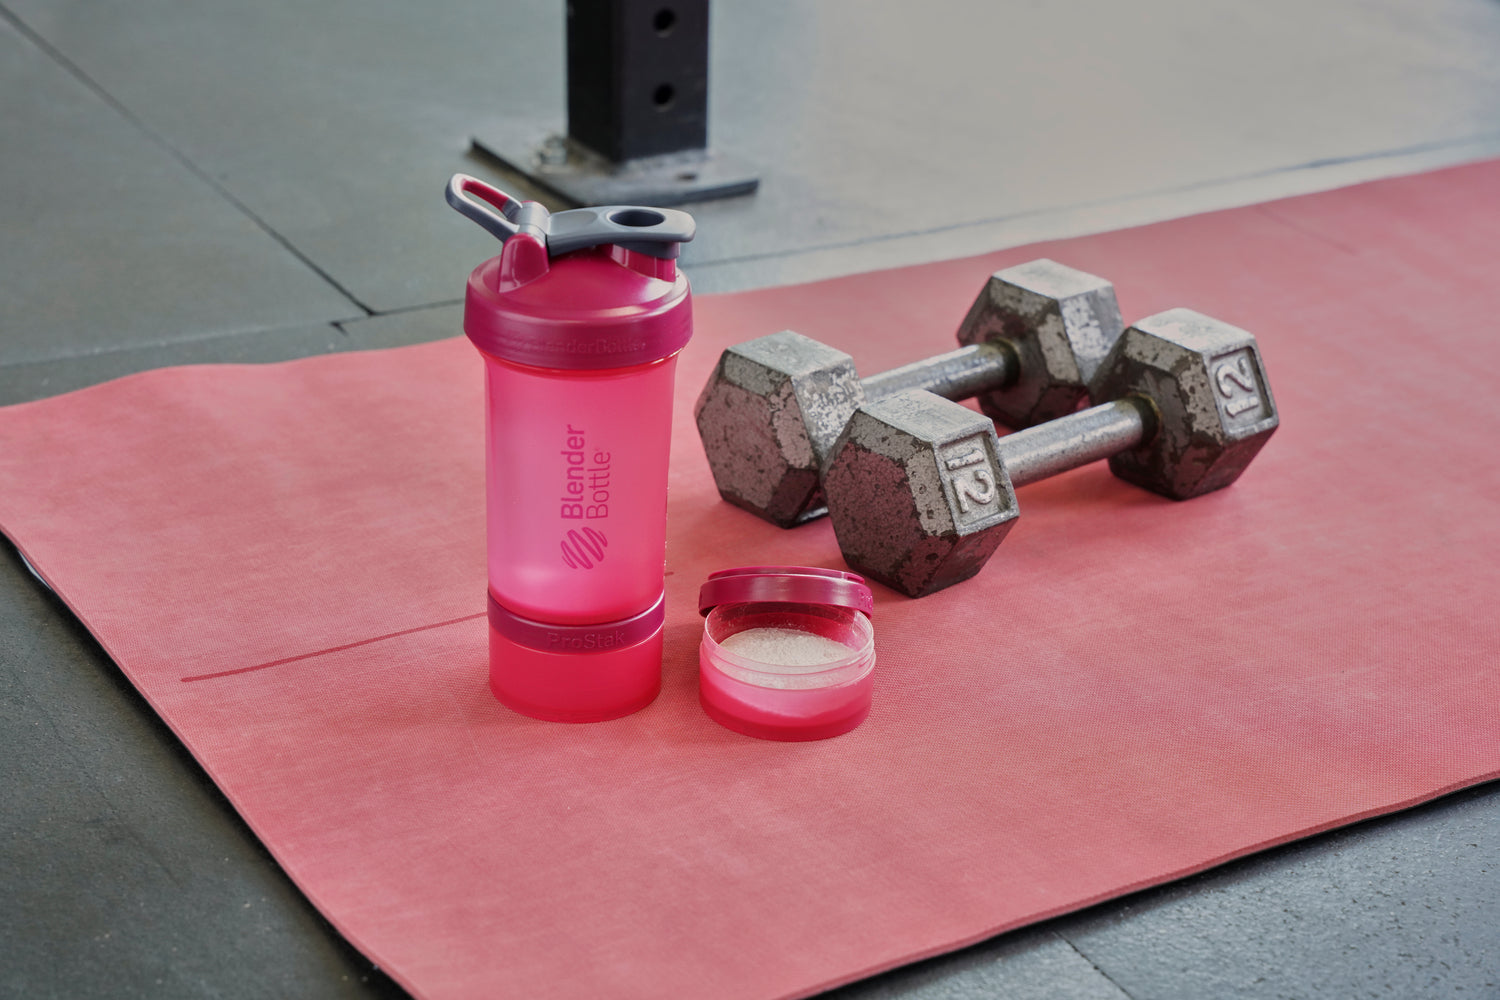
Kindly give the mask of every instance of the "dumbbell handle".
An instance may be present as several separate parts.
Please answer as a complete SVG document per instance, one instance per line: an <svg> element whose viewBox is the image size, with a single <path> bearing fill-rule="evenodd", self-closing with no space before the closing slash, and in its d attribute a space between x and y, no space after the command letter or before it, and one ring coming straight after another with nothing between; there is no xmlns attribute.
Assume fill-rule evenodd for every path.
<svg viewBox="0 0 1500 1000"><path fill-rule="evenodd" d="M1015 488L1106 458L1138 446L1154 436L1156 425L1155 407L1143 397L1128 396L1006 435L999 439L1001 462Z"/></svg>
<svg viewBox="0 0 1500 1000"><path fill-rule="evenodd" d="M1004 342L981 342L867 377L861 380L865 400L871 401L908 389L922 389L951 400L963 400L1009 384L1018 374L1019 366L1015 351Z"/></svg>

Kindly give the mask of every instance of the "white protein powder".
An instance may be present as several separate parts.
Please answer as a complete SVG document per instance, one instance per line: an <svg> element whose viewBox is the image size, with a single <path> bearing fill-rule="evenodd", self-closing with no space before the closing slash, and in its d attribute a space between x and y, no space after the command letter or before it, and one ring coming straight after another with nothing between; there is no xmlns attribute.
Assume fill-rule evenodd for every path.
<svg viewBox="0 0 1500 1000"><path fill-rule="evenodd" d="M820 635L793 629L770 627L748 629L731 635L718 645L740 657L766 664L789 666L812 666L835 661L849 656L853 651L844 644Z"/></svg>

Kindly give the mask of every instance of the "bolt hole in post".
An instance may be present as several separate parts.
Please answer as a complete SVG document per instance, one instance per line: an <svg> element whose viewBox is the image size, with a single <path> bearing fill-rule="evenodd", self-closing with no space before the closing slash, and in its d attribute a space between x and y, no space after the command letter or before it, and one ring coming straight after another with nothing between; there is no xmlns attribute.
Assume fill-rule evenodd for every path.
<svg viewBox="0 0 1500 1000"><path fill-rule="evenodd" d="M670 8L661 8L653 15L652 24L653 28L659 36L666 36L671 33L677 22L677 14Z"/></svg>
<svg viewBox="0 0 1500 1000"><path fill-rule="evenodd" d="M656 87L652 95L653 104L658 111L664 112L670 109L675 101L676 94L675 89L671 84L665 83Z"/></svg>

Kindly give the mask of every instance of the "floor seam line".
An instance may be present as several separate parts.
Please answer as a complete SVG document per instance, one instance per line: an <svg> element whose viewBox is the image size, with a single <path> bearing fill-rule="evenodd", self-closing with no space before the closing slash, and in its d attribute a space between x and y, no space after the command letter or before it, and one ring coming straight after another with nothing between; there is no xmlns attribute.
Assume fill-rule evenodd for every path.
<svg viewBox="0 0 1500 1000"><path fill-rule="evenodd" d="M1137 1000L1134 996L1113 978L1063 934L1053 929L1051 933L1084 961L1123 995L1128 1000Z"/></svg>
<svg viewBox="0 0 1500 1000"><path fill-rule="evenodd" d="M65 70L125 120L228 203L301 263L367 315L374 315L375 311L232 193L221 183L132 111L60 50L8 8L0 4L0 17L9 23L25 38Z"/></svg>
<svg viewBox="0 0 1500 1000"><path fill-rule="evenodd" d="M686 261L685 267L700 269L733 265L877 245L897 241L1004 224L1049 215L1112 207L1146 199L1165 197L1310 170L1434 152L1480 143L1500 141L1500 132L1486 132L1454 139L1442 140L1340 157L1327 157L1294 165L1269 169L1091 201L1023 210L975 220L971 220L865 238L701 261Z"/></svg>
<svg viewBox="0 0 1500 1000"><path fill-rule="evenodd" d="M99 358L136 352L194 346L243 337L263 336L281 331L315 330L325 326L342 335L347 336L340 324L360 321L371 317L362 316L344 319L275 326L258 327L187 337L180 339L113 346L67 354L8 362L0 362L0 371Z"/></svg>

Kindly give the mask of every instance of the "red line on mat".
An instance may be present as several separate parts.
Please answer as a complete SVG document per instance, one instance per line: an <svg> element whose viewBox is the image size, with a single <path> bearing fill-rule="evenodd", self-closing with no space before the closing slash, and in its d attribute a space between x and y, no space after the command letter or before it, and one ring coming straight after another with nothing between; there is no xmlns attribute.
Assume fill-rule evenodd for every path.
<svg viewBox="0 0 1500 1000"><path fill-rule="evenodd" d="M472 620L477 618L486 617L487 612L481 612L476 614L411 628L319 650L254 665L212 673L183 677L181 682L192 682L218 678L257 671L370 644L419 632Z"/></svg>

